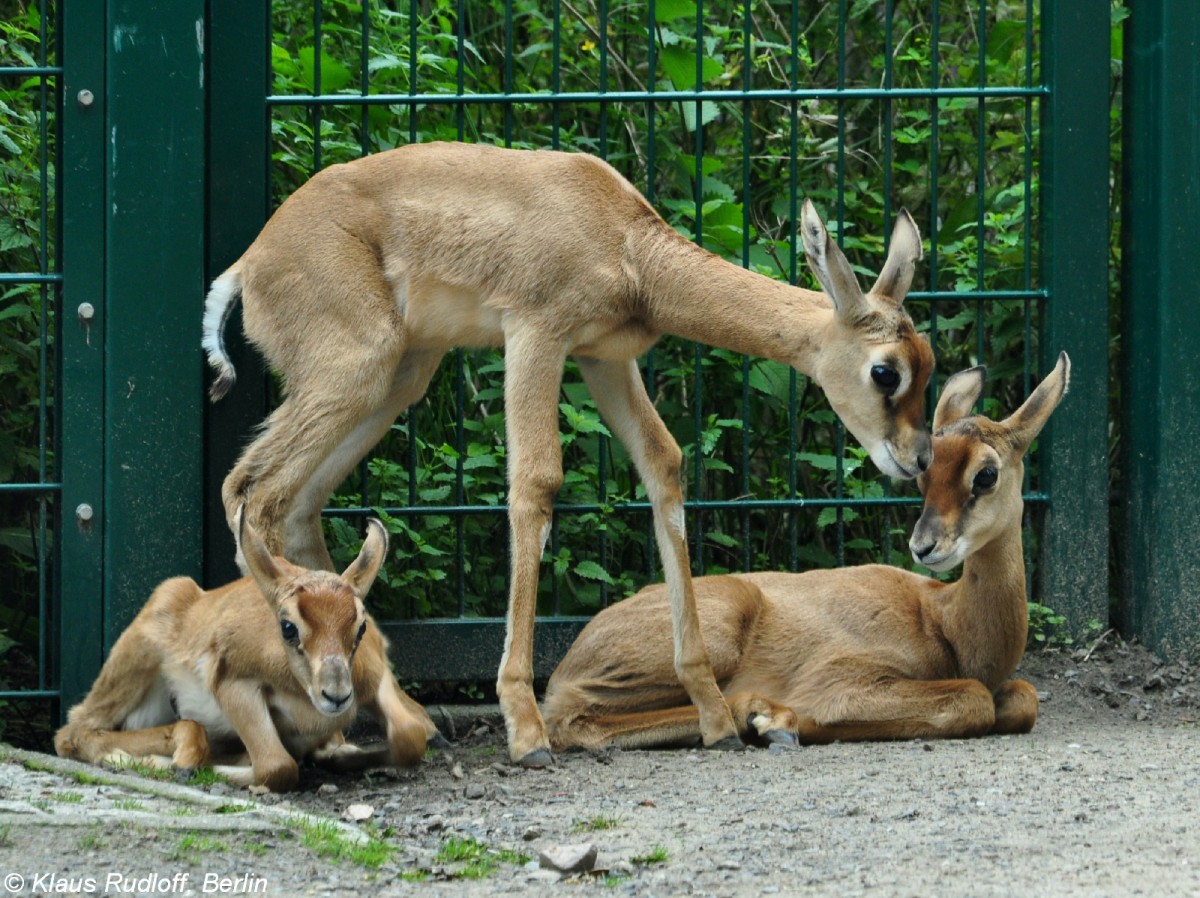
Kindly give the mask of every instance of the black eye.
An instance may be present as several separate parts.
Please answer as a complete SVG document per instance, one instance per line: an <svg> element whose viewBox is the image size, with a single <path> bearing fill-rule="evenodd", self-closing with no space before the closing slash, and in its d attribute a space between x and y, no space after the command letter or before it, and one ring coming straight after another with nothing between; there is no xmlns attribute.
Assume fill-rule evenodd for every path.
<svg viewBox="0 0 1200 898"><path fill-rule="evenodd" d="M987 490L994 486L997 480L998 475L996 469L992 467L985 467L978 472L975 477L973 483L973 490L977 493Z"/></svg>
<svg viewBox="0 0 1200 898"><path fill-rule="evenodd" d="M366 628L366 621L364 620L360 626L357 635L356 640L361 640L365 634Z"/></svg>
<svg viewBox="0 0 1200 898"><path fill-rule="evenodd" d="M870 372L872 380L882 389L888 392L894 391L898 386L900 382L900 375L895 369L884 365L876 365L872 367Z"/></svg>
<svg viewBox="0 0 1200 898"><path fill-rule="evenodd" d="M284 640L288 642L293 642L298 640L298 630L295 624L285 619L281 621L281 633Z"/></svg>

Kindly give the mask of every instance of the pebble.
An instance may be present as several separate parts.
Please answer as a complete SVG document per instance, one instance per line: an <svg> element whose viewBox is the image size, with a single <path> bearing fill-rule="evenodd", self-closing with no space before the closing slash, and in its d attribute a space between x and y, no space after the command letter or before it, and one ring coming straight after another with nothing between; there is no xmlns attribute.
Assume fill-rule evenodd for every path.
<svg viewBox="0 0 1200 898"><path fill-rule="evenodd" d="M594 843L584 843L575 845L562 845L549 847L539 853L539 866L545 869L555 870L564 874L570 874L589 871L593 869L597 856L597 849Z"/></svg>
<svg viewBox="0 0 1200 898"><path fill-rule="evenodd" d="M330 783L326 783L319 786L318 791L319 794L325 794L325 795L337 793L340 789L337 785Z"/></svg>
<svg viewBox="0 0 1200 898"><path fill-rule="evenodd" d="M464 797L470 800L475 800L482 799L486 794L486 789L482 784L473 782L467 784L464 790Z"/></svg>

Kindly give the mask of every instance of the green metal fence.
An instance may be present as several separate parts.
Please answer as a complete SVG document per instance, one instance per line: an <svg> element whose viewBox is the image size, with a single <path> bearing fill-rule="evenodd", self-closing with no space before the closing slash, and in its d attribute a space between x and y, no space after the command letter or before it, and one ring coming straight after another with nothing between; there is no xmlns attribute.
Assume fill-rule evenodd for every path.
<svg viewBox="0 0 1200 898"><path fill-rule="evenodd" d="M240 387L218 406L205 407L198 328L204 285L248 246L275 205L320 167L415 140L458 139L592 152L621 168L675 226L726 258L793 282L808 283L794 230L800 199L813 196L864 278L878 269L898 206L914 211L930 248L908 307L936 346L939 378L981 360L994 372L984 408L1012 407L1054 352L1071 351L1076 385L1041 444L1027 489L1035 595L1077 625L1107 616L1106 308L1105 294L1108 7L1096 0L1064 10L1038 3L936 2L916 11L892 2L789 2L743 6L663 0L644 6L517 2L277 3L261 16L230 0L70 4L7 0L45 24L30 61L1 59L0 88L38 92L38 113L23 133L38 161L38 262L15 265L7 245L0 325L42 327L41 356L19 370L37 375L32 429L20 430L6 405L5 429L34 449L35 463L4 478L1 528L31 534L17 549L5 542L4 578L21 573L24 596L6 590L0 627L20 639L21 663L3 654L4 701L73 700L89 686L107 649L159 580L188 573L215 585L232 575L232 548L215 492L252 428L272 405L274 385L229 327ZM774 364L666 339L644 361L646 384L687 456L688 523L696 572L884 561L903 565L916 492L884 482L843 433L816 388ZM429 391L334 499L327 535L343 558L365 513L387 515L396 551L371 599L394 642L398 670L406 680L491 680L499 659L508 562L498 353L455 353ZM539 672L544 675L588 613L659 576L646 505L623 450L606 438L576 373L568 371L562 398L567 480L560 498L539 601Z"/></svg>

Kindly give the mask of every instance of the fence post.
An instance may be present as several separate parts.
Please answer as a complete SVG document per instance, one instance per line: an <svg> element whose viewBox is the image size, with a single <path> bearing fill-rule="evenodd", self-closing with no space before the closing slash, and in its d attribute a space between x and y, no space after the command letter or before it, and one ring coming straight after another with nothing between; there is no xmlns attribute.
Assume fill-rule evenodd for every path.
<svg viewBox="0 0 1200 898"><path fill-rule="evenodd" d="M1200 281L1200 256L1194 243L1200 215L1200 136L1194 118L1200 99L1200 5L1162 0L1140 0L1126 24L1124 48L1124 153L1122 329L1122 470L1119 543L1121 567L1121 628L1168 658L1200 656L1200 449L1200 322L1196 294Z"/></svg>
<svg viewBox="0 0 1200 898"><path fill-rule="evenodd" d="M104 289L105 160L106 156L105 21L103 4L74 4L62 14L59 51L63 69L59 129L61 144L59 159L62 235L60 242L63 285L57 320L59 365L57 389L59 424L58 469L61 473L62 490L58 529L59 667L60 710L62 714L89 689L103 661L103 571L106 510L103 471L105 329L108 317ZM85 303L92 307L90 320L81 308Z"/></svg>
<svg viewBox="0 0 1200 898"><path fill-rule="evenodd" d="M1069 629L1078 635L1089 621L1107 621L1108 595L1107 333L1108 157L1108 96L1110 53L1109 0L1080 0L1074 3L1042 4L1043 72L1050 93L1043 105L1041 193L1043 280L1049 291L1040 342L1042 371L1048 371L1059 351L1066 350L1072 359L1071 393L1056 412L1042 437L1038 454L1042 490L1052 497L1044 518L1038 600L1066 616Z"/></svg>
<svg viewBox="0 0 1200 898"><path fill-rule="evenodd" d="M117 2L106 3L106 175L105 286L108 314L105 336L105 643L109 647L160 581L170 575L200 575L201 400L200 308L203 271L204 44L205 0L173 0L169 3Z"/></svg>
<svg viewBox="0 0 1200 898"><path fill-rule="evenodd" d="M237 259L252 242L265 221L269 192L270 133L265 100L269 79L268 56L270 48L269 13L249 14L249 8L239 0L211 0L209 26L208 162L207 167L208 213L207 278L209 282ZM234 562L234 544L226 523L220 495L221 484L253 430L269 411L262 358L243 340L239 307L225 328L227 349L238 373L236 388L216 405L205 402L204 505L204 582L210 588L224 583L239 575Z"/></svg>

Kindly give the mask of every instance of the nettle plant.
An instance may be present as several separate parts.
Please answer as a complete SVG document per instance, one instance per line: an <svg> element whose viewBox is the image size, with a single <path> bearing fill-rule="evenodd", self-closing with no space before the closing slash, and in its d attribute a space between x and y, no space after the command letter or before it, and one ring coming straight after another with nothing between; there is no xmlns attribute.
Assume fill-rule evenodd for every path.
<svg viewBox="0 0 1200 898"><path fill-rule="evenodd" d="M1037 106L1030 98L906 98L888 99L561 103L277 106L272 115L274 194L280 202L319 168L414 141L464 140L600 154L626 174L674 226L715 253L779 279L817 286L797 256L799 201L807 194L819 205L864 279L878 271L894 212L905 205L920 225L929 248L913 291L1036 290ZM1037 59L1028 60L1025 3L989 3L982 22L977 2L942 0L935 25L927 8L863 1L846 2L843 61L839 61L838 3L801 1L794 34L792 3L705 4L699 17L694 0L657 0L651 42L645 5L559 5L513 0L492 0L463 5L443 0L392 6L324 0L317 52L311 3L290 0L273 4L274 93L527 93L807 87L916 87L1038 83ZM380 617L503 616L507 569L507 525L503 514L449 514L438 507L504 504L503 354L489 350L453 353L423 400L400 419L369 461L335 496L334 505L374 507L397 537L371 599ZM777 364L664 338L644 363L651 395L687 455L687 496L704 500L885 497L891 487L843 432L817 387ZM588 613L658 577L647 511L621 511L621 504L645 499L627 456L608 433L576 371L567 367L560 404L565 480L558 503L587 508L558 515L546 556L554 575L542 577L543 613ZM909 508L864 506L797 510L711 509L689 514L694 562L707 573L754 568L802 568L882 560L905 565ZM935 343L940 377L985 361L991 374L983 410L1012 406L1028 390L1021 373L1035 353L1036 311L1027 301L916 300L906 306ZM360 540L354 519L335 516L327 521L335 562L347 561ZM419 514L378 512L413 505L429 508Z"/></svg>

